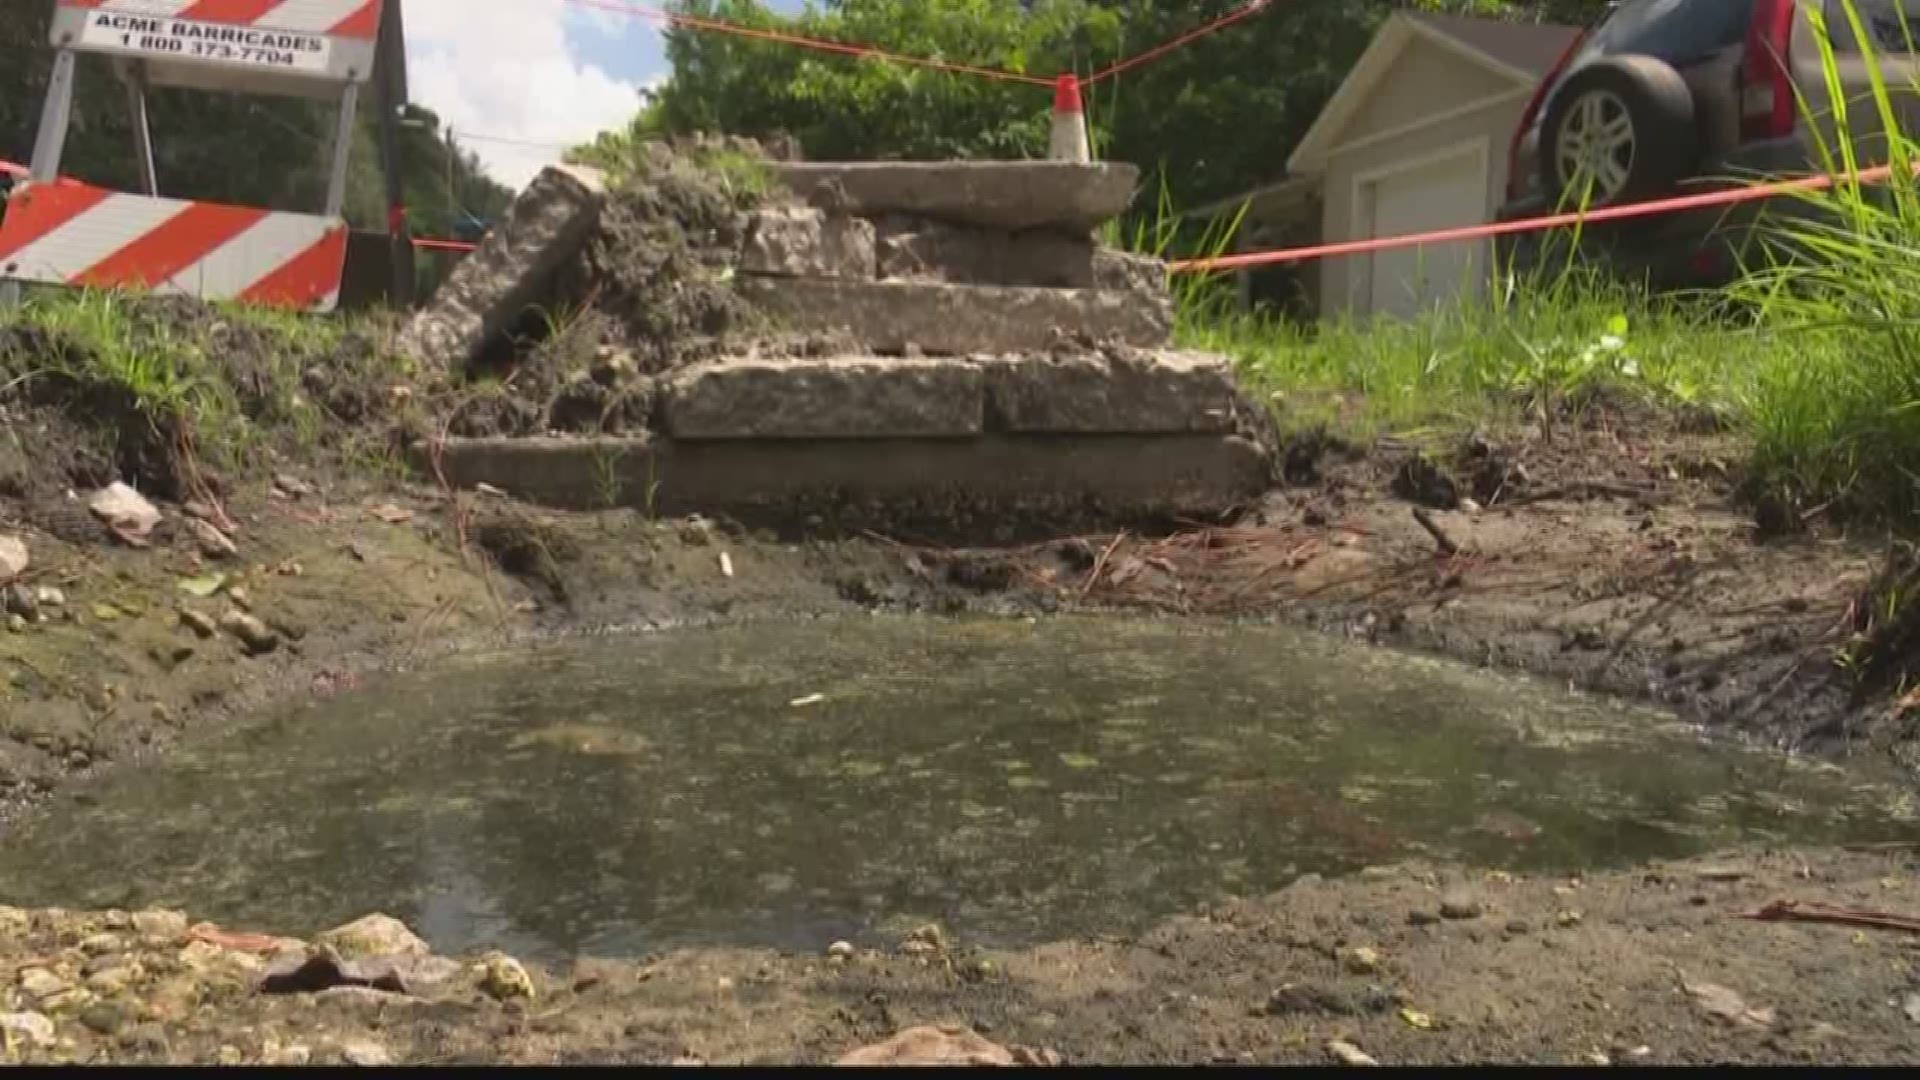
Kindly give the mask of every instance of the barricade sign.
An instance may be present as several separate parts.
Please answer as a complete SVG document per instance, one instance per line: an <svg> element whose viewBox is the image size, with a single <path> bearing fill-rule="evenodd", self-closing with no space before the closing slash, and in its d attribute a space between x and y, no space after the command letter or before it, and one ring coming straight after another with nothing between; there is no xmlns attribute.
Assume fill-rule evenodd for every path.
<svg viewBox="0 0 1920 1080"><path fill-rule="evenodd" d="M28 178L11 193L0 229L0 279L85 287L125 287L324 311L337 304L349 230L341 216L360 88L374 76L386 0L58 0L50 33L57 52ZM287 213L162 197L147 117L146 92L152 86L331 99L339 102L325 205L319 214ZM126 87L141 194L111 192L60 178L60 166L73 107L76 57L80 52L108 55Z"/></svg>

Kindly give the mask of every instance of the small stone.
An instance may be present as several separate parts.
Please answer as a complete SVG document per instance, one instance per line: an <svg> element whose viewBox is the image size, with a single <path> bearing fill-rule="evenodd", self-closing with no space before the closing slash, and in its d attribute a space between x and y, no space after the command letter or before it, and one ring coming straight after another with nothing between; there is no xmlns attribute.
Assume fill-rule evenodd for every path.
<svg viewBox="0 0 1920 1080"><path fill-rule="evenodd" d="M23 633L28 629L29 625L27 619L20 615L16 614L12 614L8 616L7 625L10 632L15 633Z"/></svg>
<svg viewBox="0 0 1920 1080"><path fill-rule="evenodd" d="M114 996L128 989L133 984L138 971L128 963L121 964L96 971L86 977L85 984L90 991L106 996Z"/></svg>
<svg viewBox="0 0 1920 1080"><path fill-rule="evenodd" d="M313 493L315 489L312 485L288 474L277 474L273 479L273 485L285 494L298 498Z"/></svg>
<svg viewBox="0 0 1920 1080"><path fill-rule="evenodd" d="M843 940L834 942L827 948L827 955L834 958L845 959L851 959L856 953L855 947L849 942Z"/></svg>
<svg viewBox="0 0 1920 1080"><path fill-rule="evenodd" d="M1350 1042L1336 1039L1328 1042L1326 1048L1329 1056L1342 1065L1357 1067L1378 1066L1379 1062Z"/></svg>
<svg viewBox="0 0 1920 1080"><path fill-rule="evenodd" d="M1345 960L1347 969L1354 974L1371 974L1379 970L1381 957L1377 950L1367 947L1357 947L1347 952Z"/></svg>
<svg viewBox="0 0 1920 1080"><path fill-rule="evenodd" d="M221 1065L230 1066L236 1066L242 1064L244 1060L244 1055L240 1048L227 1044L219 1047L216 1051L216 1062Z"/></svg>
<svg viewBox="0 0 1920 1080"><path fill-rule="evenodd" d="M0 1033L9 1041L18 1039L40 1048L52 1046L55 1041L55 1027L52 1020L38 1012L16 1012L12 1013L0 1013Z"/></svg>
<svg viewBox="0 0 1920 1080"><path fill-rule="evenodd" d="M1412 926L1429 926L1441 922L1441 916L1431 910L1425 909L1417 909L1409 913L1407 921Z"/></svg>
<svg viewBox="0 0 1920 1080"><path fill-rule="evenodd" d="M217 632L217 626L214 620L202 612L188 608L181 608L178 614L180 624L202 639L211 639Z"/></svg>
<svg viewBox="0 0 1920 1080"><path fill-rule="evenodd" d="M38 604L43 607L63 607L67 601L64 593L60 589L49 586L43 586L37 590L35 596Z"/></svg>
<svg viewBox="0 0 1920 1080"><path fill-rule="evenodd" d="M39 615L39 607L37 596L22 584L12 584L0 591L0 605L7 613L20 616L30 621Z"/></svg>
<svg viewBox="0 0 1920 1080"><path fill-rule="evenodd" d="M1517 918L1507 922L1504 928L1507 933L1514 935L1523 935L1531 932L1532 927L1526 920Z"/></svg>
<svg viewBox="0 0 1920 1080"><path fill-rule="evenodd" d="M393 1060L389 1051L379 1044L369 1040L353 1040L343 1044L340 1049L341 1058L347 1064L360 1067L381 1067L393 1065Z"/></svg>
<svg viewBox="0 0 1920 1080"><path fill-rule="evenodd" d="M124 1005L113 1002L98 1002L80 1011L77 1018L82 1025L99 1035L106 1036L116 1035L133 1018L129 1009Z"/></svg>
<svg viewBox="0 0 1920 1080"><path fill-rule="evenodd" d="M1460 893L1452 893L1443 897L1440 904L1440 914L1444 919L1455 920L1468 920L1480 918L1485 912L1484 905L1476 898L1468 894Z"/></svg>
<svg viewBox="0 0 1920 1080"><path fill-rule="evenodd" d="M235 606L245 611L249 611L253 608L250 595L244 587L234 586L226 589L226 596Z"/></svg>
<svg viewBox="0 0 1920 1080"><path fill-rule="evenodd" d="M124 1050L154 1054L166 1054L169 1049L163 1025L152 1022L142 1022L124 1031L119 1035L118 1042Z"/></svg>
<svg viewBox="0 0 1920 1080"><path fill-rule="evenodd" d="M1583 920L1583 914L1577 911L1562 911L1556 915L1556 924L1563 928L1570 928L1580 925Z"/></svg>
<svg viewBox="0 0 1920 1080"><path fill-rule="evenodd" d="M275 650L279 644L279 636L261 620L242 611L232 610L223 615L219 621L219 629L240 641L248 654L253 656L264 655Z"/></svg>
<svg viewBox="0 0 1920 1080"><path fill-rule="evenodd" d="M297 1067L309 1065L311 1059L311 1051L309 1047L297 1044L281 1047L275 1044L268 1044L263 1050L261 1064L271 1066L292 1066Z"/></svg>
<svg viewBox="0 0 1920 1080"><path fill-rule="evenodd" d="M70 988L70 984L43 967L29 967L19 971L18 984L22 991L31 997L43 1000L62 993Z"/></svg>
<svg viewBox="0 0 1920 1080"><path fill-rule="evenodd" d="M1587 1064L1595 1066L1604 1067L1610 1066L1612 1062L1608 1055L1597 1051L1593 1051L1583 1055L1583 1061Z"/></svg>
<svg viewBox="0 0 1920 1080"><path fill-rule="evenodd" d="M30 566L30 556L25 542L18 537L9 535L0 535L0 582L9 581L25 573Z"/></svg>
<svg viewBox="0 0 1920 1080"><path fill-rule="evenodd" d="M122 951L127 943L120 935L108 932L88 935L78 943L79 950L91 956L95 956Z"/></svg>
<svg viewBox="0 0 1920 1080"><path fill-rule="evenodd" d="M212 524L198 518L189 518L187 522L188 529L202 555L214 559L228 559L238 555L238 549L233 540Z"/></svg>
<svg viewBox="0 0 1920 1080"><path fill-rule="evenodd" d="M481 990L501 1001L519 998L534 998L535 988L530 975L519 961L500 953L494 953L483 959L480 981Z"/></svg>
<svg viewBox="0 0 1920 1080"><path fill-rule="evenodd" d="M916 928L907 935L903 944L903 950L909 952L945 952L950 946L944 931L938 924L929 923Z"/></svg>
<svg viewBox="0 0 1920 1080"><path fill-rule="evenodd" d="M431 947L399 920L381 913L374 913L322 933L316 937L317 943L333 948L346 960L380 956L425 956L431 953Z"/></svg>
<svg viewBox="0 0 1920 1080"><path fill-rule="evenodd" d="M189 925L187 916L181 912L155 909L134 912L131 917L131 926L138 933L149 938L178 939L186 933Z"/></svg>
<svg viewBox="0 0 1920 1080"><path fill-rule="evenodd" d="M144 546L148 536L162 519L161 512L130 486L120 482L116 482L90 496L88 508L116 536L133 545Z"/></svg>

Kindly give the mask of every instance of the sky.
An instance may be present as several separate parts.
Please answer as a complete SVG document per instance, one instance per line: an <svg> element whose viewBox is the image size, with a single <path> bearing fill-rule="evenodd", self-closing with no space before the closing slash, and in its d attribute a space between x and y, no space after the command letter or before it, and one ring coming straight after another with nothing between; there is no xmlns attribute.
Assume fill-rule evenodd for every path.
<svg viewBox="0 0 1920 1080"><path fill-rule="evenodd" d="M660 0L405 0L411 94L414 101L435 111L454 130L456 139L477 154L497 180L517 188L560 156L564 146L588 141L599 131L623 125L638 111L641 90L666 77L659 22L622 9L658 9ZM806 0L765 0L772 9L786 13L799 12Z"/></svg>

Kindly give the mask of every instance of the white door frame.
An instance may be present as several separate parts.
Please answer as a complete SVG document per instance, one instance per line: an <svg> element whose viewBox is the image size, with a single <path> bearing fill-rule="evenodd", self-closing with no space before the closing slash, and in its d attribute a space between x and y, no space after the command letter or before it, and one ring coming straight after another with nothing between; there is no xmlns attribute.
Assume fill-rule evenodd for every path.
<svg viewBox="0 0 1920 1080"><path fill-rule="evenodd" d="M1355 173L1351 181L1349 235L1357 239L1374 238L1377 213L1377 189L1381 180L1454 158L1472 156L1479 166L1483 182L1481 222L1488 220L1492 210L1492 138L1485 134L1455 142L1383 165ZM1357 259L1355 270L1349 273L1349 311L1372 313L1373 254Z"/></svg>

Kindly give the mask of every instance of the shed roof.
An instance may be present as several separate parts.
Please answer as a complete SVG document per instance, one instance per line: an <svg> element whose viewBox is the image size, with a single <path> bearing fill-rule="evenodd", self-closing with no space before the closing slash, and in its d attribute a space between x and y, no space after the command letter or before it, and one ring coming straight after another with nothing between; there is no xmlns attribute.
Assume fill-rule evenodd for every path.
<svg viewBox="0 0 1920 1080"><path fill-rule="evenodd" d="M1319 172L1329 153L1338 147L1348 125L1409 47L1424 44L1441 48L1508 81L1514 93L1533 89L1582 33L1578 28L1552 24L1520 23L1501 20L1402 12L1389 18L1360 57L1289 158L1289 171L1296 174Z"/></svg>

